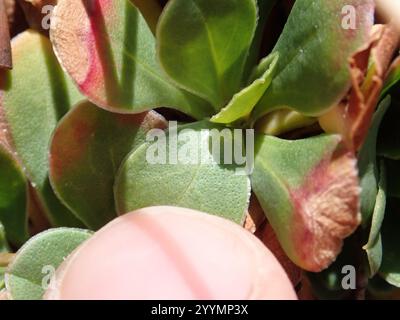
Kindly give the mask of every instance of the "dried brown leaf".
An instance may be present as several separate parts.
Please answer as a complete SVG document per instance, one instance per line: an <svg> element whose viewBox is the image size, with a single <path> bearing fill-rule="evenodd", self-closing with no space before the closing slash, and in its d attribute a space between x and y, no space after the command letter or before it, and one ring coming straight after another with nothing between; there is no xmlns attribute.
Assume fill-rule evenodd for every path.
<svg viewBox="0 0 400 320"><path fill-rule="evenodd" d="M303 263L305 269L314 272L318 272L328 267L342 250L343 240L354 232L360 224L361 220L359 201L360 191L355 154L345 149L338 149L329 160L320 163L307 178L301 187L296 190L292 191L292 197L296 207L296 214L293 222L295 231L298 225L300 232L293 232L293 240L295 249Z"/></svg>
<svg viewBox="0 0 400 320"><path fill-rule="evenodd" d="M343 137L346 144L351 150L358 151L364 141L371 123L372 117L379 99L385 78L394 53L398 45L398 35L395 29L390 25L375 25L371 37L370 43L365 47L356 52L350 60L350 70L351 74L352 88L346 100L341 103L319 118L319 122L324 130L330 133L340 133ZM368 70L370 60L373 63Z"/></svg>

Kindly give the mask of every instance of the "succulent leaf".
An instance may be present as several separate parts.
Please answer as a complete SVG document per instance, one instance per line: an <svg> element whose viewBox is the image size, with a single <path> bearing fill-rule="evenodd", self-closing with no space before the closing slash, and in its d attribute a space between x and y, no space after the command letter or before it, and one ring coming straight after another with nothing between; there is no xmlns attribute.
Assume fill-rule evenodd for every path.
<svg viewBox="0 0 400 320"><path fill-rule="evenodd" d="M116 114L101 109L89 102L83 102L70 111L61 121L55 131L50 148L50 178L53 188L62 201L91 229L98 229L117 216L114 204L113 190L114 178L125 156L145 142L146 132L154 128L166 128L165 119L153 111L146 113L131 115Z"/></svg>
<svg viewBox="0 0 400 320"><path fill-rule="evenodd" d="M19 246L23 244L28 239L27 216L27 192L28 184L26 179L20 166L15 159L13 155L0 144L0 223L5 230L8 241L14 245Z"/></svg>
<svg viewBox="0 0 400 320"><path fill-rule="evenodd" d="M378 133L384 116L390 106L391 100L389 95L385 100L383 100L373 118L371 127L364 143L358 155L358 164L360 181L361 191L361 204L362 222L363 226L367 226L373 213L375 206L376 196L378 192L378 188L379 174L378 170L376 149Z"/></svg>
<svg viewBox="0 0 400 320"><path fill-rule="evenodd" d="M5 280L7 291L11 298L17 300L41 300L47 286L52 285L51 281L55 271L65 258L83 242L91 236L91 232L86 230L69 228L59 228L48 230L33 237L18 251L15 258L6 270Z"/></svg>
<svg viewBox="0 0 400 320"><path fill-rule="evenodd" d="M230 102L217 114L211 118L211 121L217 123L227 124L249 116L254 107L267 89L271 83L277 63L279 59L279 54L273 54L261 62L263 71L256 70L256 73L261 72L261 75L255 75L256 79L251 84L234 95Z"/></svg>
<svg viewBox="0 0 400 320"><path fill-rule="evenodd" d="M159 21L157 35L157 49L160 61L164 70L179 86L209 101L218 112L240 89L246 60L256 28L257 20L257 8L255 0L171 0L167 5Z"/></svg>
<svg viewBox="0 0 400 320"><path fill-rule="evenodd" d="M60 0L54 11L50 34L54 49L61 64L71 77L85 96L95 104L113 112L122 113L138 113L162 106L174 108L194 117L200 119L212 114L212 107L203 100L183 90L176 88L164 75L156 59L155 39L146 22L137 8L129 0L100 0L96 1L86 0L80 1Z"/></svg>
<svg viewBox="0 0 400 320"><path fill-rule="evenodd" d="M378 192L376 198L374 210L372 215L371 226L367 244L363 248L367 253L367 255L370 267L370 277L373 277L378 271L381 265L382 259L382 241L380 232L384 217L385 213L386 206L387 188L387 180L384 162L381 160L379 176L380 176L378 187Z"/></svg>
<svg viewBox="0 0 400 320"><path fill-rule="evenodd" d="M18 157L22 164L25 174L39 194L39 201L50 222L55 226L81 226L82 224L76 217L59 202L51 188L48 177L48 152L51 135L59 119L75 104L83 98L78 91L65 76L57 61L48 38L34 31L28 30L15 37L12 43L14 66L12 70L2 72L0 79L0 104L4 111L8 125L8 129Z"/></svg>
<svg viewBox="0 0 400 320"><path fill-rule="evenodd" d="M266 25L271 12L277 1L278 0L257 0L258 14L257 26L245 65L243 77L244 82L246 82L252 71L252 70L257 63L258 62L261 51L262 42L265 30Z"/></svg>
<svg viewBox="0 0 400 320"><path fill-rule="evenodd" d="M130 155L122 166L117 178L115 188L115 195L118 212L121 214L145 207L164 205L183 207L194 209L226 218L238 223L243 224L248 206L250 194L250 185L248 175L238 174L234 165L220 165L215 155L210 150L210 140L214 132L220 133L222 128L203 121L179 127L178 133L173 132L171 128L166 138L160 131L160 136L154 136L154 142L143 145ZM219 147L219 140L214 145ZM149 159L155 155L155 159Z"/></svg>
<svg viewBox="0 0 400 320"><path fill-rule="evenodd" d="M347 62L356 51L368 42L371 29L373 24L374 0L333 0L328 2L316 0L297 0L294 5L284 29L273 52L279 52L280 56L275 76L270 86L256 107L253 115L255 120L266 113L284 107L288 107L309 116L317 116L336 104L342 99L350 87L350 75ZM356 24L354 29L343 24L347 20L342 10L348 6L355 8Z"/></svg>
<svg viewBox="0 0 400 320"><path fill-rule="evenodd" d="M336 257L341 250L343 239L353 233L360 223L359 202L359 191L355 157L352 153L343 148L340 137L336 135L314 137L302 140L290 141L267 136L259 135L256 140L256 152L255 169L251 177L253 189L284 250L291 260L304 269L316 272L325 269Z"/></svg>

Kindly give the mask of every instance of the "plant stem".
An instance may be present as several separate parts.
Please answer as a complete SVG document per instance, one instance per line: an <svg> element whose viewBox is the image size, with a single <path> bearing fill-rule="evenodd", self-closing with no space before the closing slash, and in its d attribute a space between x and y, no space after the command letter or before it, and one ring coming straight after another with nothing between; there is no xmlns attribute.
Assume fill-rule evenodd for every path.
<svg viewBox="0 0 400 320"><path fill-rule="evenodd" d="M12 59L11 52L10 35L9 30L8 19L6 13L4 0L0 0L0 68L4 68L11 69L12 67Z"/></svg>

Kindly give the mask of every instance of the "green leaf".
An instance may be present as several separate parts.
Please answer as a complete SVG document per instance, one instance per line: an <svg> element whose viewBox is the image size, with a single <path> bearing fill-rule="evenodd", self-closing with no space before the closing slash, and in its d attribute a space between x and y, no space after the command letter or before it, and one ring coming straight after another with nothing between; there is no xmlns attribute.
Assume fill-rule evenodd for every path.
<svg viewBox="0 0 400 320"><path fill-rule="evenodd" d="M0 254L9 252L9 249L7 241L4 227L0 220ZM4 287L4 275L6 268L2 266L0 266L0 292Z"/></svg>
<svg viewBox="0 0 400 320"><path fill-rule="evenodd" d="M157 41L159 59L164 70L179 86L207 100L219 111L232 97L240 88L245 64L255 31L257 18L257 9L255 0L171 0L167 5L160 19L157 30Z"/></svg>
<svg viewBox="0 0 400 320"><path fill-rule="evenodd" d="M334 260L341 249L341 240L352 233L358 226L360 218L358 210L359 190L354 156L342 149L340 137L336 135L320 136L294 141L284 140L269 136L259 135L256 140L256 151L255 168L251 177L252 187L285 252L291 260L305 270L316 272L323 270Z"/></svg>
<svg viewBox="0 0 400 320"><path fill-rule="evenodd" d="M383 256L380 272L384 279L393 286L400 287L400 246L399 248L400 238L399 230L400 222L400 199L390 198L389 197L381 234L382 234Z"/></svg>
<svg viewBox="0 0 400 320"><path fill-rule="evenodd" d="M371 227L369 236L367 244L362 248L366 251L370 267L370 277L372 278L378 271L381 265L382 259L382 243L381 236L380 232L384 217L385 213L386 205L386 173L384 163L385 162L381 161L379 176L380 176L378 187L378 192L376 198L374 210L372 216Z"/></svg>
<svg viewBox="0 0 400 320"><path fill-rule="evenodd" d="M273 54L264 59L260 64L262 67L264 73L247 87L243 89L238 93L234 95L231 101L216 115L211 118L211 121L217 123L231 123L247 116L250 114L254 107L267 89L271 83L277 63L279 59L279 54ZM258 77L259 70L256 70L256 76Z"/></svg>
<svg viewBox="0 0 400 320"><path fill-rule="evenodd" d="M243 223L247 211L250 193L250 184L247 175L238 174L234 165L220 165L215 155L210 149L210 142L214 138L213 147L220 148L218 134L231 133L229 128L222 132L220 127L203 122L197 123L180 127L178 132L172 126L166 138L163 132L153 132L153 142L140 147L127 158L118 175L115 188L115 195L118 213L122 214L144 207L163 205L179 206L194 209L226 218L239 223Z"/></svg>
<svg viewBox="0 0 400 320"><path fill-rule="evenodd" d="M83 98L65 76L55 57L48 38L33 31L26 31L13 40L12 46L14 66L13 70L4 72L0 78L0 90L1 104L4 109L18 157L24 166L25 172L32 185L38 192L42 207L52 224L56 226L80 226L81 222L58 201L50 186L48 176L48 152L51 135L59 119L77 102Z"/></svg>
<svg viewBox="0 0 400 320"><path fill-rule="evenodd" d="M382 262L383 249L382 246L382 238L381 233L378 233L378 235L376 239L373 243L370 243L368 248L364 249L366 250L369 266L369 277L373 277L378 272Z"/></svg>
<svg viewBox="0 0 400 320"><path fill-rule="evenodd" d="M361 192L361 204L362 222L363 226L367 226L373 213L375 206L376 196L378 192L378 181L379 177L377 164L376 161L377 154L376 154L378 131L381 126L382 120L390 105L391 101L390 96L389 96L381 102L373 118L372 123L365 141L358 155L359 160L358 162Z"/></svg>
<svg viewBox="0 0 400 320"><path fill-rule="evenodd" d="M17 162L12 154L0 144L0 223L4 226L9 242L17 246L21 245L28 239L27 216L27 192L28 184L20 166Z"/></svg>
<svg viewBox="0 0 400 320"><path fill-rule="evenodd" d="M53 13L52 25L50 34L54 49L62 65L76 83L83 94L97 105L114 112L127 113L137 113L163 106L174 108L199 119L209 116L213 113L212 107L203 100L183 90L176 88L164 75L156 59L155 39L146 22L136 7L129 0L120 0L116 1L102 0L93 1L89 0L78 1L60 0Z"/></svg>
<svg viewBox="0 0 400 320"><path fill-rule="evenodd" d="M5 285L4 278L5 268L1 267L0 268L0 291L4 289Z"/></svg>
<svg viewBox="0 0 400 320"><path fill-rule="evenodd" d="M145 136L147 131L155 127L166 127L165 119L153 111L146 113L134 115L126 115L111 113L97 107L89 102L83 102L70 111L61 121L55 131L50 148L50 177L54 190L62 201L91 229L98 229L116 217L113 193L114 178L124 158L132 151L145 142Z"/></svg>
<svg viewBox="0 0 400 320"><path fill-rule="evenodd" d="M317 116L339 102L350 88L349 58L361 47L368 42L373 21L374 5L374 0L332 0L328 2L319 0L296 0L285 27L273 51L280 54L276 74L269 88L256 107L254 113L254 120L271 111L285 107L291 108L308 116ZM354 16L349 15L345 8L355 8ZM351 26L349 19L353 19L356 25Z"/></svg>
<svg viewBox="0 0 400 320"><path fill-rule="evenodd" d="M3 225L0 220L0 253L10 252L9 251L9 249L5 232L5 229Z"/></svg>
<svg viewBox="0 0 400 320"><path fill-rule="evenodd" d="M386 114L384 118L379 132L378 141L378 154L389 159L400 160L400 131L398 127L398 119L400 119L400 98L398 97L392 96L392 104Z"/></svg>
<svg viewBox="0 0 400 320"><path fill-rule="evenodd" d="M269 135L278 136L296 129L304 128L312 125L316 123L318 119L314 118L305 116L295 111L288 109L281 109L272 112L266 115L262 118L256 123L256 130L265 134Z"/></svg>
<svg viewBox="0 0 400 320"><path fill-rule="evenodd" d="M243 80L246 82L252 70L259 60L260 58L260 51L266 24L271 12L277 1L278 0L257 0L258 13L258 17L257 26L253 40L249 52L244 70Z"/></svg>
<svg viewBox="0 0 400 320"><path fill-rule="evenodd" d="M14 300L41 300L46 288L59 265L63 262L65 258L83 242L91 236L91 232L85 230L68 228L60 228L56 229L51 229L37 235L29 240L17 253L13 261L9 266L6 272L5 278L6 286L8 292Z"/></svg>

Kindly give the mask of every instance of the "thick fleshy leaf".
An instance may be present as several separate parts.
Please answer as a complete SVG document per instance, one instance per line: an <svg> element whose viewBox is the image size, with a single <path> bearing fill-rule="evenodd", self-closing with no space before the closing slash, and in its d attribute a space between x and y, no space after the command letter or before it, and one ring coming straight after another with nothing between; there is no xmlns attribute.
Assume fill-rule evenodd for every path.
<svg viewBox="0 0 400 320"><path fill-rule="evenodd" d="M385 166L383 161L381 161L379 176L380 176L378 187L378 192L376 198L374 210L372 215L371 228L367 244L362 248L366 251L370 267L370 277L374 276L378 271L380 267L382 260L382 243L380 231L383 221L385 213L386 205L386 198L387 196L386 191L387 187Z"/></svg>
<svg viewBox="0 0 400 320"><path fill-rule="evenodd" d="M163 74L156 60L155 39L146 22L136 7L128 0L99 0L95 1L87 0L80 1L60 0L54 11L50 35L53 46L61 64L77 84L82 93L86 95L92 102L111 111L122 113L138 113L158 107L165 106L177 109L196 118L202 118L212 114L212 107L201 99L183 90L177 89Z"/></svg>
<svg viewBox="0 0 400 320"><path fill-rule="evenodd" d="M12 44L14 65L13 70L2 72L0 79L0 103L5 112L16 151L25 169L25 173L39 194L41 205L53 225L60 226L81 226L80 221L58 201L50 186L48 176L48 151L51 135L59 119L77 102L83 98L65 76L54 55L49 40L35 31L25 31L13 40Z"/></svg>
<svg viewBox="0 0 400 320"><path fill-rule="evenodd" d="M248 86L233 96L232 100L216 115L211 118L211 121L217 123L231 123L242 118L249 116L254 107L265 92L271 83L277 63L279 59L279 54L273 54L264 59L260 64L262 71L260 76L257 74L261 71L256 69L255 74L256 79Z"/></svg>
<svg viewBox="0 0 400 320"><path fill-rule="evenodd" d="M49 5L54 8L57 4L58 0L17 0L19 4L25 12L25 16L30 27L37 30L47 33L49 27L50 19L48 19L50 11ZM156 31L155 30L159 15L161 14L161 9L160 5L157 0L129 0L137 6L144 16L146 20L153 32Z"/></svg>
<svg viewBox="0 0 400 320"><path fill-rule="evenodd" d="M158 54L163 68L170 77L181 87L206 99L219 111L240 89L245 64L255 31L257 18L257 9L255 0L171 0L167 5L160 19L157 30Z"/></svg>
<svg viewBox="0 0 400 320"><path fill-rule="evenodd" d="M12 155L0 144L0 223L4 226L8 241L17 246L21 245L28 239L27 220L27 192L28 184L20 166Z"/></svg>
<svg viewBox="0 0 400 320"><path fill-rule="evenodd" d="M280 109L272 112L266 115L257 122L255 127L258 132L263 133L269 135L277 136L288 132L297 129L303 128L312 125L317 122L316 118L310 117L305 116L300 113L293 110L287 109Z"/></svg>
<svg viewBox="0 0 400 320"><path fill-rule="evenodd" d="M89 102L83 102L70 111L61 121L55 131L50 150L50 177L53 188L62 201L89 227L93 229L98 229L117 216L114 206L113 188L115 176L124 158L132 151L145 142L146 131L155 128L166 128L166 122L163 117L153 111L135 115L126 115L111 113L101 109Z"/></svg>
<svg viewBox="0 0 400 320"><path fill-rule="evenodd" d="M387 207L381 233L382 234L383 256L380 272L384 279L393 286L400 287L400 249L399 245L400 241L399 227L400 223L400 199L390 198L388 200Z"/></svg>
<svg viewBox="0 0 400 320"><path fill-rule="evenodd" d="M332 0L328 2L317 0L297 0L292 10L287 23L273 52L279 52L280 56L276 73L271 85L255 109L254 115L255 119L268 112L278 108L289 107L306 115L313 116L319 115L339 102L350 88L350 75L348 65L349 58L363 45L368 42L373 20L374 0ZM348 7L356 9L353 16L343 14L344 8ZM349 25L351 18L356 22L354 26Z"/></svg>
<svg viewBox="0 0 400 320"><path fill-rule="evenodd" d="M379 175L376 158L377 156L376 151L378 132L382 122L382 120L390 105L391 100L388 96L380 105L372 120L372 124L367 137L361 150L358 156L358 164L360 181L361 191L361 204L362 222L364 226L367 226L374 211L376 198L378 191L378 185Z"/></svg>
<svg viewBox="0 0 400 320"><path fill-rule="evenodd" d="M250 183L247 175L239 174L233 165L219 165L215 153L210 152L210 141L215 134L220 132L221 128L204 122L197 123L180 127L177 134L175 129L171 127L167 138L160 132L155 132L153 143L146 144L140 147L127 158L118 175L115 188L115 195L118 212L121 214L145 207L161 205L167 205L190 208L216 215L232 220L238 223L243 223L247 209L250 195ZM212 145L219 149L220 139ZM231 129L225 129L229 134Z"/></svg>
<svg viewBox="0 0 400 320"><path fill-rule="evenodd" d="M383 157L395 160L400 160L400 132L398 124L398 119L400 119L400 91L398 92L397 97L393 95L392 99L392 103L384 118L379 132L378 141L378 154ZM400 85L398 88L400 90Z"/></svg>
<svg viewBox="0 0 400 320"><path fill-rule="evenodd" d="M271 12L277 1L278 0L257 0L258 14L257 26L249 52L244 70L243 81L246 82L252 71L254 67L258 62L260 58L260 52L266 24Z"/></svg>
<svg viewBox="0 0 400 320"><path fill-rule="evenodd" d="M91 236L91 232L81 229L63 228L49 230L37 235L29 240L17 253L14 259L7 269L5 277L6 286L8 294L15 300L41 300L47 286L52 285L51 281L58 267L70 253Z"/></svg>
<svg viewBox="0 0 400 320"><path fill-rule="evenodd" d="M378 233L376 240L374 242L369 244L368 248L365 248L367 255L369 266L369 276L372 277L377 274L382 263L383 248L382 245L382 238L381 233Z"/></svg>
<svg viewBox="0 0 400 320"><path fill-rule="evenodd" d="M342 147L340 136L335 135L314 137L302 140L290 141L261 135L256 138L256 152L255 169L251 177L253 189L284 250L291 260L304 269L311 271L320 271L328 266L336 257L341 250L343 239L348 236L356 229L360 222L359 205L359 190L355 156Z"/></svg>

